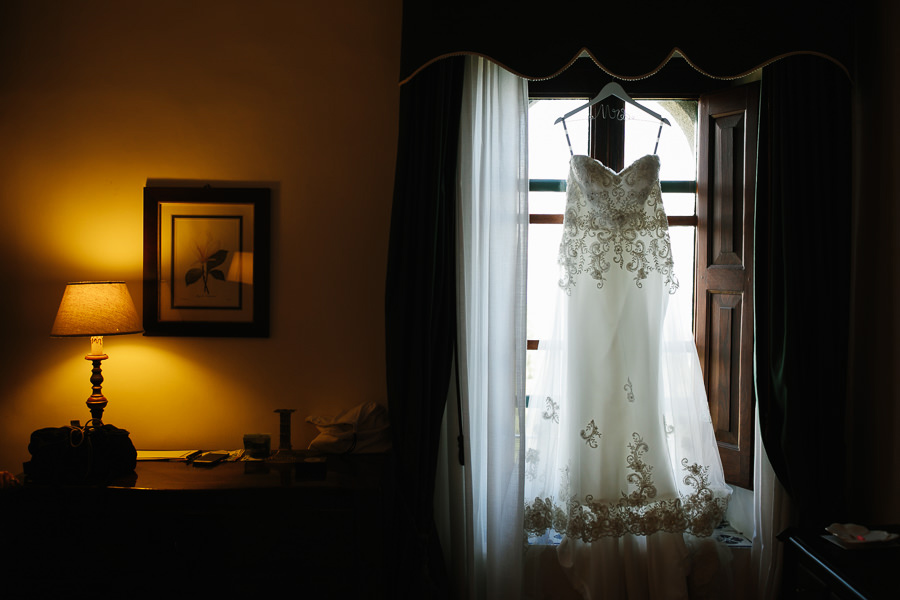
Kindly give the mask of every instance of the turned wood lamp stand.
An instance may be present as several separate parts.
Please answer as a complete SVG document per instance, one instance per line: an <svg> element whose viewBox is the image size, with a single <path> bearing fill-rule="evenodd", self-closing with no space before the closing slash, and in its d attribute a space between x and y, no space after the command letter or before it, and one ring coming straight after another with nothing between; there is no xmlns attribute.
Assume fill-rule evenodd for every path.
<svg viewBox="0 0 900 600"><path fill-rule="evenodd" d="M102 387L103 379L101 367L102 361L108 358L108 354L88 354L83 358L92 362L92 374L90 378L92 385L92 395L87 399L86 404L94 420L102 424L102 418L103 412L108 403L108 401L102 393Z"/></svg>

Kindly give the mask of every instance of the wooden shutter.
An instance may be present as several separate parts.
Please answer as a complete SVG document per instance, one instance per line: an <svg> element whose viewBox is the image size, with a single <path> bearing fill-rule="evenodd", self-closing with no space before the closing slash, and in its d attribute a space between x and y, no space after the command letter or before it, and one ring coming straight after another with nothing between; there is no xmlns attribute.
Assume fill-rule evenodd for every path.
<svg viewBox="0 0 900 600"><path fill-rule="evenodd" d="M752 256L759 85L754 83L702 96L699 110L698 239L695 315L695 336L710 405L710 410L726 478L729 483L748 489L752 487L752 472L754 417L753 402L753 362Z"/></svg>

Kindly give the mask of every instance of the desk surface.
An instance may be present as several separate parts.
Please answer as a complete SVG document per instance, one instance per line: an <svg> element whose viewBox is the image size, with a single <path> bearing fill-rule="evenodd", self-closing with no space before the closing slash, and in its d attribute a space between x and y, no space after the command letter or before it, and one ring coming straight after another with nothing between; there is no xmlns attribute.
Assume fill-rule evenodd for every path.
<svg viewBox="0 0 900 600"><path fill-rule="evenodd" d="M897 598L900 587L900 544L890 544L865 546L849 549L844 549L825 539L822 532L812 532L792 529L782 533L779 537L782 541L799 550L798 560L814 570L820 578L831 578L828 588L836 594L832 597L840 598L849 597L870 599ZM900 524L878 528L900 533Z"/></svg>
<svg viewBox="0 0 900 600"><path fill-rule="evenodd" d="M334 472L327 473L325 463L310 467L303 463L268 464L263 462L251 462L247 461L227 462L207 467L197 467L182 461L139 461L135 469L135 476L116 479L107 487L156 490L204 490L297 487L336 487L340 483Z"/></svg>
<svg viewBox="0 0 900 600"><path fill-rule="evenodd" d="M211 466L198 467L184 461L138 461L134 473L113 480L104 485L65 487L98 487L115 490L121 489L136 490L241 490L287 488L298 488L306 490L323 489L361 489L380 487L388 455L380 454L365 455L327 456L324 462L301 461L292 463L281 463L262 461L246 461L224 462ZM25 487L37 488L46 487L58 487L51 484L29 483Z"/></svg>

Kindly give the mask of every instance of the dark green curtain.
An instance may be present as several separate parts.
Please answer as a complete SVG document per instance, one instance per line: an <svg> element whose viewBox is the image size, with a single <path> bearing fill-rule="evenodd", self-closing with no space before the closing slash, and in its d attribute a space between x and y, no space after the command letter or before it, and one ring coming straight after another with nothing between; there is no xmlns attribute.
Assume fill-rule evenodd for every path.
<svg viewBox="0 0 900 600"><path fill-rule="evenodd" d="M668 0L644 0L640 5L640 28L624 26L626 11L621 3L599 0L554 0L551 10L524 10L521 0L445 0L437 2L404 1L400 80L405 80L432 61L461 51L486 56L526 78L543 79L561 73L584 48L609 72L623 78L641 78L655 71L677 47L699 70L717 77L731 77L746 73L774 58L799 51L823 53L846 65L851 65L852 40L850 25L860 8L858 0L729 0L693 0L679 3Z"/></svg>
<svg viewBox="0 0 900 600"><path fill-rule="evenodd" d="M395 571L389 575L389 597L441 598L447 594L447 575L434 521L433 498L441 421L449 388L456 333L456 201L456 168L464 60L459 57L437 62L401 88L399 139L390 235L385 303L388 401L394 442L394 527L390 530L397 547L389 560Z"/></svg>
<svg viewBox="0 0 900 600"><path fill-rule="evenodd" d="M851 83L846 73L831 62L815 56L793 56L775 62L763 70L756 209L755 260L756 390L764 445L776 474L791 496L797 526L820 527L843 518L846 507L844 492L846 442L844 432L847 392L851 249Z"/></svg>

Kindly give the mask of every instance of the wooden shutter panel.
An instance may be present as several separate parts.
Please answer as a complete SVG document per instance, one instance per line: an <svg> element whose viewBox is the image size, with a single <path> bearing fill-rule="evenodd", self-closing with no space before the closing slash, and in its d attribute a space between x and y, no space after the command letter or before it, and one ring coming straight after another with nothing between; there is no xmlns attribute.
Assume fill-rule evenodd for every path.
<svg viewBox="0 0 900 600"><path fill-rule="evenodd" d="M702 96L699 110L698 221L695 336L704 376L713 424L727 482L748 489L752 486L753 430L753 361L752 257L759 85L754 83Z"/></svg>

